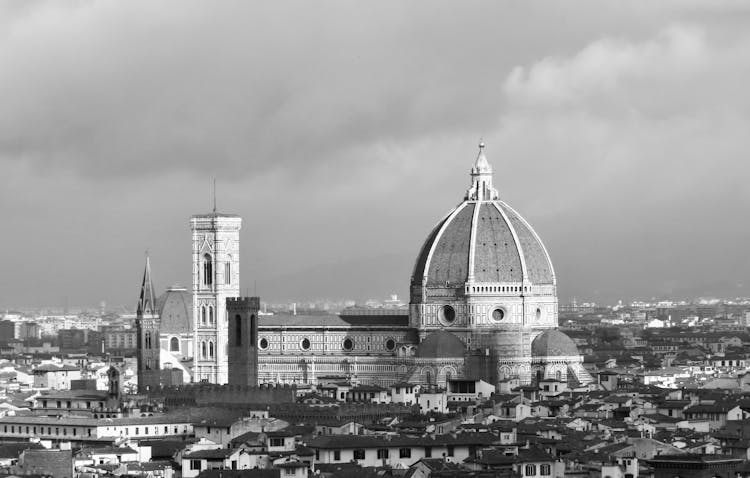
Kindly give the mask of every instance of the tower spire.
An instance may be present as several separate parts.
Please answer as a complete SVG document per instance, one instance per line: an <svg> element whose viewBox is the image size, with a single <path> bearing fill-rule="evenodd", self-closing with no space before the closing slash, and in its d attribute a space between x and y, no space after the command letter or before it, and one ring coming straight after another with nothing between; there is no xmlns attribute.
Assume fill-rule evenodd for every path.
<svg viewBox="0 0 750 478"><path fill-rule="evenodd" d="M148 315L155 315L155 297L150 268L150 259L147 251L143 278L137 309L137 313L139 316Z"/></svg>
<svg viewBox="0 0 750 478"><path fill-rule="evenodd" d="M498 193L492 184L492 178L493 170L486 157L484 152L485 144L480 138L478 154L475 163L470 172L471 180L471 184L466 195L466 200L481 201L490 201L498 199Z"/></svg>

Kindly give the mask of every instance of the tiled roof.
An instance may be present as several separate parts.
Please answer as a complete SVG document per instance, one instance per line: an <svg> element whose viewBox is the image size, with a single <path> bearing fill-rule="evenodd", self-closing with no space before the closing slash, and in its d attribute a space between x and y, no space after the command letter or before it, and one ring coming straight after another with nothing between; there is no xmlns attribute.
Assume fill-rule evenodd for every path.
<svg viewBox="0 0 750 478"><path fill-rule="evenodd" d="M260 329L268 328L287 327L309 327L313 328L322 327L409 327L408 314L397 315L288 315L275 314L275 315L260 315L258 325Z"/></svg>
<svg viewBox="0 0 750 478"><path fill-rule="evenodd" d="M207 459L211 460L220 459L225 459L238 452L238 449L234 448L220 448L214 449L199 450L187 453L183 455L183 458L188 459Z"/></svg>
<svg viewBox="0 0 750 478"><path fill-rule="evenodd" d="M202 470L197 476L197 478L280 478L281 474L281 469L259 469L237 470L214 469L212 470Z"/></svg>
<svg viewBox="0 0 750 478"><path fill-rule="evenodd" d="M424 437L416 438L397 436L385 440L379 437L354 435L344 436L323 436L317 437L309 442L308 446L315 449L358 448L376 447L380 448L391 447L426 446L457 445L490 445L499 441L498 437L489 433L463 433L455 435L439 435L432 437Z"/></svg>

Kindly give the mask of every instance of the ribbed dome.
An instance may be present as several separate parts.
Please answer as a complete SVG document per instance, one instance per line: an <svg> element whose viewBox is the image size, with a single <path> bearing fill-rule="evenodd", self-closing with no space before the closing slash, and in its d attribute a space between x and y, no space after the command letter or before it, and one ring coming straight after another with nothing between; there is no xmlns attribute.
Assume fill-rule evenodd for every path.
<svg viewBox="0 0 750 478"><path fill-rule="evenodd" d="M167 334L178 334L191 332L192 324L192 295L185 288L177 287L172 287L157 299L157 309L159 312L161 324L160 327L160 333Z"/></svg>
<svg viewBox="0 0 750 478"><path fill-rule="evenodd" d="M462 286L472 277L473 282L522 282L525 277L532 284L556 284L553 268L544 246L529 224L514 210L501 200L489 201L464 201L434 228L422 248L417 259L412 279L414 285L421 285L424 278L428 287Z"/></svg>
<svg viewBox="0 0 750 478"><path fill-rule="evenodd" d="M579 352L573 340L565 334L555 329L549 329L537 336L532 342L531 347L532 357L578 356Z"/></svg>
<svg viewBox="0 0 750 478"><path fill-rule="evenodd" d="M420 358L460 358L464 357L465 351L465 346L461 340L452 333L443 330L439 330L431 333L419 344L416 355Z"/></svg>
<svg viewBox="0 0 750 478"><path fill-rule="evenodd" d="M436 225L429 235L417 257L412 277L412 299L422 285L431 288L462 288L466 283L481 284L520 284L524 282L534 285L556 285L553 266L544 246L532 227L513 209L498 198L498 193L492 183L492 169L484 153L484 146L482 142L476 162L470 173L471 183L464 200Z"/></svg>

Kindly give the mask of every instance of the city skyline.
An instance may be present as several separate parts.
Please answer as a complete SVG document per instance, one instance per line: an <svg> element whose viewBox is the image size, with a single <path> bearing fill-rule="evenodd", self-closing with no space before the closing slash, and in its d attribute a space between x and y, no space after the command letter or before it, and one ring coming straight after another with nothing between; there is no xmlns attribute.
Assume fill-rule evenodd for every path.
<svg viewBox="0 0 750 478"><path fill-rule="evenodd" d="M5 220L0 304L19 307L47 304L135 303L145 250L150 250L157 291L177 283L190 288L189 216L212 210L212 180L217 179L218 211L242 215L241 289L274 301L327 297L378 298L395 292L405 299L416 254L436 220L460 202L480 137L485 141L500 198L513 205L544 238L558 276L561 303L576 297L603 303L657 296L750 296L747 211L750 199L746 186L749 112L744 84L750 81L750 36L742 26L750 11L743 3L690 2L621 5L614 2L548 3L468 3L464 9L399 4L316 6L297 4L253 6L240 3L7 3L0 6L0 94L2 98L0 149L0 210Z"/></svg>

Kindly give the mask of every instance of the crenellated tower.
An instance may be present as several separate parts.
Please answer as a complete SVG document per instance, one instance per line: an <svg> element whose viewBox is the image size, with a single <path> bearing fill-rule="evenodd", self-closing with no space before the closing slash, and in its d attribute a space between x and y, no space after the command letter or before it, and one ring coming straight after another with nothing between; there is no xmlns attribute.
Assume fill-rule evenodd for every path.
<svg viewBox="0 0 750 478"><path fill-rule="evenodd" d="M229 385L258 386L258 317L260 306L260 297L243 297L241 298L227 298L226 308L229 319L228 366L228 381Z"/></svg>
<svg viewBox="0 0 750 478"><path fill-rule="evenodd" d="M228 319L226 311L226 298L239 297L239 234L241 226L240 216L214 212L207 214L191 216L193 271L193 318L194 322L193 367L193 381L223 384L228 383Z"/></svg>

